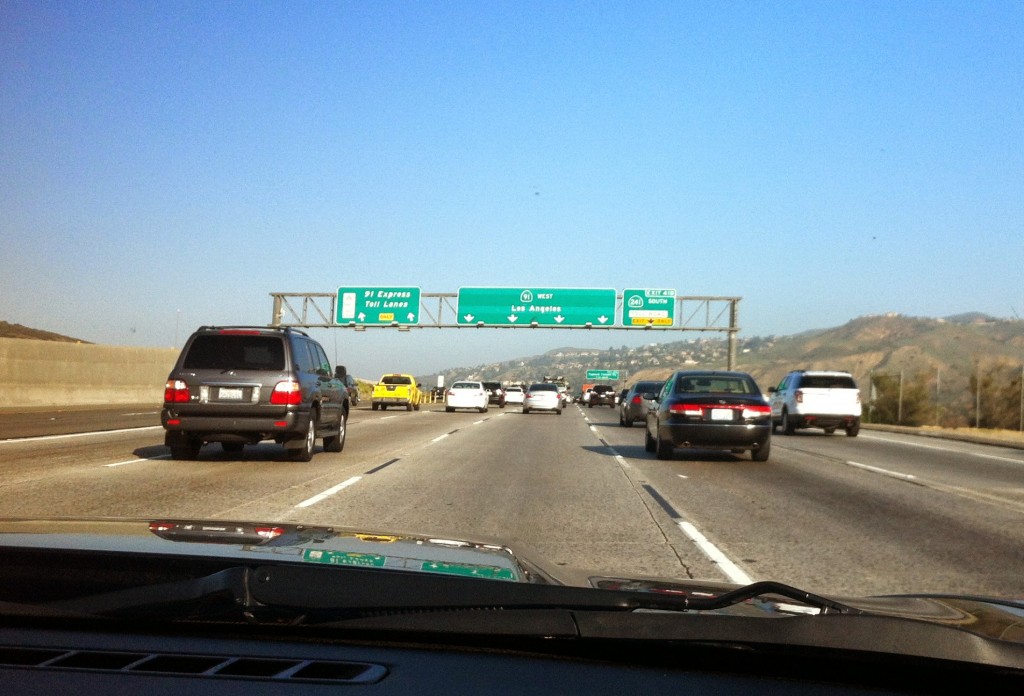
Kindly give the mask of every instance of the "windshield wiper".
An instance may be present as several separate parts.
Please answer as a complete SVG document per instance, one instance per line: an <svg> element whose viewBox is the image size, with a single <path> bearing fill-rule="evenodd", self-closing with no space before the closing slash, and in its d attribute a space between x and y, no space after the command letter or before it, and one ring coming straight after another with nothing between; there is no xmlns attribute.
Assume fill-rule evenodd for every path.
<svg viewBox="0 0 1024 696"><path fill-rule="evenodd" d="M549 609L628 612L637 610L690 611L695 612L721 610L759 597L778 596L815 608L821 613L860 614L860 610L777 582L759 582L712 597L627 590L603 590L571 586L528 584L401 571L385 571L357 568L344 569L285 565L230 568L205 576L180 581L135 587L50 603L51 609L112 617L122 616L172 619L243 610L257 614L262 610L289 613L309 624L388 612L404 612L416 610L447 611L466 609Z"/></svg>

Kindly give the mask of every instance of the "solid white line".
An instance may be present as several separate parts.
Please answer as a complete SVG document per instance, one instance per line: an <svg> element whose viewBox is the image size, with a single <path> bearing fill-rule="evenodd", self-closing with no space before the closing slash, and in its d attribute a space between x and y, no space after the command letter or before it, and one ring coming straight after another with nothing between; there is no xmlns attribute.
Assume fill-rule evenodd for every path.
<svg viewBox="0 0 1024 696"><path fill-rule="evenodd" d="M916 480L916 476L901 473L852 461L847 461L845 464L858 468L903 480L910 481Z"/></svg>
<svg viewBox="0 0 1024 696"><path fill-rule="evenodd" d="M102 465L105 467L115 467L130 464L150 461L170 459L170 455L160 455L160 456L136 459L106 464Z"/></svg>
<svg viewBox="0 0 1024 696"><path fill-rule="evenodd" d="M347 487L352 485L360 480L363 476L354 476L343 482L296 505L297 508L305 508L317 503L331 496Z"/></svg>
<svg viewBox="0 0 1024 696"><path fill-rule="evenodd" d="M871 440L880 441L892 444L898 444L927 449L932 449L959 455L966 455L1020 464L1024 463L1024 460L976 452L968 450L935 445L867 435L862 432L861 437ZM980 444L963 441L952 440L949 442L959 442L965 444ZM999 445L986 443L982 446L991 446L998 447Z"/></svg>
<svg viewBox="0 0 1024 696"><path fill-rule="evenodd" d="M719 566L730 581L739 584L746 585L754 582L750 577L730 560L698 531L695 526L688 522L677 519L676 523L686 536L692 540L711 560Z"/></svg>
<svg viewBox="0 0 1024 696"><path fill-rule="evenodd" d="M449 435L447 432L446 434L442 435L431 440L432 444L440 441L448 437Z"/></svg>
<svg viewBox="0 0 1024 696"><path fill-rule="evenodd" d="M36 436L6 439L0 439L0 445L8 443L51 440L100 435L142 431L142 430L163 429L163 426L142 426L144 427L97 431L56 435Z"/></svg>
<svg viewBox="0 0 1024 696"><path fill-rule="evenodd" d="M621 466L626 469L631 468L631 466L624 457L616 453L614 456Z"/></svg>

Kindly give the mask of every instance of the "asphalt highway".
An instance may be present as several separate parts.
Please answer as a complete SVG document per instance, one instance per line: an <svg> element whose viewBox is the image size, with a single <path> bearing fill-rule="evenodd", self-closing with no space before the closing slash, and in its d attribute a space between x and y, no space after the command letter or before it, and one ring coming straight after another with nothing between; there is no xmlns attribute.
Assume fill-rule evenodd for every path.
<svg viewBox="0 0 1024 696"><path fill-rule="evenodd" d="M354 410L343 453L317 451L309 464L287 461L282 447L266 442L229 456L217 445L205 445L198 461L172 461L164 444L156 406L0 414L0 516L87 516L301 522L351 527L371 532L425 532L437 537L482 539L517 543L559 565L609 574L706 578L736 582L775 579L819 593L858 595L929 592L1024 597L1024 451L865 429L855 438L812 431L775 436L769 462L752 462L748 455L678 450L673 461L659 461L643 449L643 426L620 427L616 409L568 407L561 416L492 407L488 413L445 413L442 405L430 405L417 412Z"/></svg>

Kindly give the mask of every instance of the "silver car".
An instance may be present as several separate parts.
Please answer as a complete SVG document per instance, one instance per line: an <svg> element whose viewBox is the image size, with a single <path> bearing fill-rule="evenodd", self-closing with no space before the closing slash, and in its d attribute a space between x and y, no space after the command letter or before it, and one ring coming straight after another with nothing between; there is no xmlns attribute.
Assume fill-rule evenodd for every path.
<svg viewBox="0 0 1024 696"><path fill-rule="evenodd" d="M645 422L647 411L654 406L656 402L644 398L644 393L659 393L665 381L638 381L631 386L620 400L619 405L620 416L619 422L622 427L631 427L635 421Z"/></svg>
<svg viewBox="0 0 1024 696"><path fill-rule="evenodd" d="M533 411L552 411L561 416L563 405L563 400L556 384L550 383L533 383L528 389L523 400L522 413L527 414Z"/></svg>

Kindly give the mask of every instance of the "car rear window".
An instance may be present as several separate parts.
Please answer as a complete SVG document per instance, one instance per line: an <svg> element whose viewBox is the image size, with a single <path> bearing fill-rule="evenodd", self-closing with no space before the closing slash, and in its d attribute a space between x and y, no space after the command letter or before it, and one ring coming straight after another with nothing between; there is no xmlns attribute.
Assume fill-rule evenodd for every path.
<svg viewBox="0 0 1024 696"><path fill-rule="evenodd" d="M480 385L477 383L469 382L457 382L452 385L451 389L479 389Z"/></svg>
<svg viewBox="0 0 1024 696"><path fill-rule="evenodd" d="M406 385L411 384L411 378L399 375L389 375L382 378L381 383L389 385Z"/></svg>
<svg viewBox="0 0 1024 696"><path fill-rule="evenodd" d="M675 386L676 393L701 393L752 394L759 393L752 381L742 377L720 376L708 376L706 377L688 377L680 379Z"/></svg>
<svg viewBox="0 0 1024 696"><path fill-rule="evenodd" d="M557 391L557 387L553 384L535 384L530 386L529 391L533 392L540 391Z"/></svg>
<svg viewBox="0 0 1024 696"><path fill-rule="evenodd" d="M852 377L848 376L809 375L805 375L801 378L799 386L802 388L823 388L856 389L856 385Z"/></svg>
<svg viewBox="0 0 1024 696"><path fill-rule="evenodd" d="M285 370L284 346L282 338L271 336L233 335L210 335L195 336L182 363L183 368L191 369L240 370Z"/></svg>

